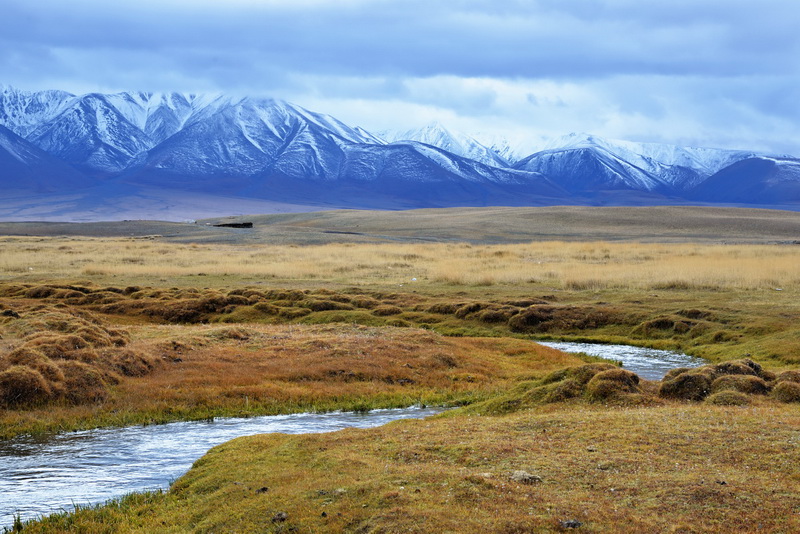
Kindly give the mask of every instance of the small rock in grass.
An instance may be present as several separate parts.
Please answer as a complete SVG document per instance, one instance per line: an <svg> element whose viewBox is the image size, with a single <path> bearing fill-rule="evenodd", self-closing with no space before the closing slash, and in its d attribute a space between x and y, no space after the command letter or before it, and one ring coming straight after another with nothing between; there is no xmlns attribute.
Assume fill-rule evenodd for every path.
<svg viewBox="0 0 800 534"><path fill-rule="evenodd" d="M524 484L534 484L543 482L542 478L536 475L534 475L522 470L518 470L513 472L510 478L514 481Z"/></svg>
<svg viewBox="0 0 800 534"><path fill-rule="evenodd" d="M285 522L288 518L288 514L285 512L279 512L274 515L271 522L276 523Z"/></svg>
<svg viewBox="0 0 800 534"><path fill-rule="evenodd" d="M582 523L579 521L573 519L571 520L560 521L560 524L562 528L566 528L573 529L578 528L582 526Z"/></svg>

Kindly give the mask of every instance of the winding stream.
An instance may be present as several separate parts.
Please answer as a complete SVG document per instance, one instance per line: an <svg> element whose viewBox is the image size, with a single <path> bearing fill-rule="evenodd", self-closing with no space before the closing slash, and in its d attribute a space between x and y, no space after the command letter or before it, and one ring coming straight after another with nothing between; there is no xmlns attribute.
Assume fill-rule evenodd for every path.
<svg viewBox="0 0 800 534"><path fill-rule="evenodd" d="M27 519L66 510L73 510L75 505L95 504L132 492L164 488L187 471L196 460L212 447L240 436L276 432L293 434L330 432L350 427L365 428L379 426L394 420L425 417L443 411L438 408L412 408L377 410L365 413L338 412L319 414L310 413L250 418L220 418L207 422L189 422L65 433L41 439L26 437L0 443L0 527L12 525L16 513ZM543 345L569 352L581 352L623 362L623 367L639 374L643 378L659 381L668 370L677 367L692 367L704 364L704 360L673 352L621 345L609 345L563 342L538 342Z"/></svg>
<svg viewBox="0 0 800 534"><path fill-rule="evenodd" d="M705 360L677 352L625 345L613 345L590 343L537 341L536 343L570 353L583 353L613 360L622 361L623 368L634 372L642 378L650 380L661 380L668 370L680 367L698 367L707 363Z"/></svg>
<svg viewBox="0 0 800 534"><path fill-rule="evenodd" d="M74 505L95 504L133 492L165 488L189 469L192 463L213 447L237 437L256 434L277 432L290 434L330 432L346 428L366 428L379 426L398 419L421 418L441 412L441 408L412 408L375 410L365 413L340 412L299 414L245 418L219 418L209 422L188 422L64 433L41 439L25 437L0 443L0 527L11 525L17 512L24 520L75 508Z"/></svg>

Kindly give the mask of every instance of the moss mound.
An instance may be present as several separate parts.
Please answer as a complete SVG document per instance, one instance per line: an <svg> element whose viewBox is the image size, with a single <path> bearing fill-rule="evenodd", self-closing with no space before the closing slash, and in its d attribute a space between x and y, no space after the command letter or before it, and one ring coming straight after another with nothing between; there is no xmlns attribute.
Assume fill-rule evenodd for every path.
<svg viewBox="0 0 800 534"><path fill-rule="evenodd" d="M663 379L659 391L659 395L665 398L678 399L696 401L703 400L711 392L711 379L703 373L688 371L680 373L670 379Z"/></svg>
<svg viewBox="0 0 800 534"><path fill-rule="evenodd" d="M781 402L790 403L800 402L800 383L791 381L783 381L776 384L771 393L773 398Z"/></svg>
<svg viewBox="0 0 800 534"><path fill-rule="evenodd" d="M773 378L772 374L764 370L761 365L749 359L740 359L713 365L708 365L693 369L676 369L666 374L659 388L659 395L666 398L695 401L703 400L711 394L723 391L736 391L746 394L765 394L769 392L770 388L768 381Z"/></svg>
<svg viewBox="0 0 800 534"><path fill-rule="evenodd" d="M65 377L64 384L64 398L68 401L75 404L82 404L104 401L108 397L107 384L102 373L97 369L87 364L77 361L63 361L59 365Z"/></svg>
<svg viewBox="0 0 800 534"><path fill-rule="evenodd" d="M733 390L723 390L708 396L705 400L706 403L714 405L727 406L743 406L751 404L750 397L745 393Z"/></svg>
<svg viewBox="0 0 800 534"><path fill-rule="evenodd" d="M60 369L55 363L40 352L30 347L21 347L10 352L4 362L10 366L18 365L28 367L37 371L49 382L61 382L64 378L63 374Z"/></svg>
<svg viewBox="0 0 800 534"><path fill-rule="evenodd" d="M607 363L594 363L561 369L553 372L539 380L522 383L506 394L468 407L467 412L495 415L509 413L545 404L579 399L590 402L621 401L626 402L630 400L639 403L641 391L639 386L640 380L636 374Z"/></svg>
<svg viewBox="0 0 800 534"><path fill-rule="evenodd" d="M762 379L756 376L750 375L724 375L714 380L711 385L711 392L716 393L724 391L734 391L746 394L753 394L764 395L770 392L770 386Z"/></svg>
<svg viewBox="0 0 800 534"><path fill-rule="evenodd" d="M372 310L372 314L379 317L389 316L396 315L403 313L402 309L396 306L385 305L375 306Z"/></svg>
<svg viewBox="0 0 800 534"><path fill-rule="evenodd" d="M129 335L124 331L109 327L103 320L92 314L58 304L37 306L16 320L9 329L20 342L4 354L0 353L0 370L3 374L0 403L9 406L39 405L52 401L80 404L102 401L108 394L107 387L120 381L119 375L132 376L144 376L157 367L161 360L157 356L128 348ZM37 287L36 294L48 292Z"/></svg>
<svg viewBox="0 0 800 534"><path fill-rule="evenodd" d="M776 383L787 382L792 382L800 384L800 370L788 370L780 373L776 375L775 381Z"/></svg>
<svg viewBox="0 0 800 534"><path fill-rule="evenodd" d="M633 372L618 368L600 372L593 376L586 385L585 392L588 399L595 401L603 401L611 399L618 399L630 394L641 394L639 386L640 378Z"/></svg>

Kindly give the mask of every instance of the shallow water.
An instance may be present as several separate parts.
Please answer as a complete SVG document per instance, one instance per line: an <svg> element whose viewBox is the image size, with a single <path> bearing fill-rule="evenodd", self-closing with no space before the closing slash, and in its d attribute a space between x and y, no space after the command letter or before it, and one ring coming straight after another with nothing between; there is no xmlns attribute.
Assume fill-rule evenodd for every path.
<svg viewBox="0 0 800 534"><path fill-rule="evenodd" d="M547 342L537 341L537 343L569 353L583 353L593 356L597 356L612 360L622 361L623 368L634 372L642 378L650 380L661 380L668 370L680 367L697 367L708 363L703 359L676 352L624 345L613 345L589 343L561 342Z"/></svg>
<svg viewBox="0 0 800 534"><path fill-rule="evenodd" d="M240 436L276 432L292 434L329 432L351 427L364 428L379 426L394 420L425 417L443 411L439 408L412 408L376 410L365 413L336 412L320 414L309 413L247 418L220 418L206 422L187 422L74 432L39 438L24 437L0 443L0 527L11 525L17 512L24 520L65 510L70 511L77 505L95 504L132 492L166 488L212 447Z"/></svg>

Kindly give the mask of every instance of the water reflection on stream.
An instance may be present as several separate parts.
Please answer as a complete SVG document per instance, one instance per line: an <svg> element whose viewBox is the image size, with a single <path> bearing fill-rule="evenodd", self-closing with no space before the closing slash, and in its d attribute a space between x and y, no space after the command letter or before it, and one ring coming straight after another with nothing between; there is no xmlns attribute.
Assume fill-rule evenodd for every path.
<svg viewBox="0 0 800 534"><path fill-rule="evenodd" d="M0 443L0 527L11 525L17 512L24 519L66 510L71 511L75 505L96 504L131 492L165 488L189 469L193 463L211 448L239 436L276 432L292 434L330 432L350 427L365 428L379 426L394 420L424 417L441 412L441 408L412 408L377 410L365 413L336 412L319 414L310 413L248 418L219 418L209 422L189 422L65 433L38 439L25 437Z"/></svg>
<svg viewBox="0 0 800 534"><path fill-rule="evenodd" d="M623 368L637 373L641 378L652 380L661 380L668 370L680 367L697 367L708 363L703 359L676 352L624 345L616 345L589 343L565 342L553 342L537 341L537 343L569 353L583 353L593 356L597 356L612 360L622 361Z"/></svg>

